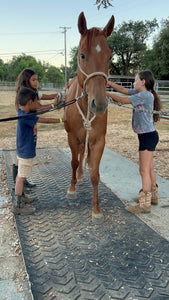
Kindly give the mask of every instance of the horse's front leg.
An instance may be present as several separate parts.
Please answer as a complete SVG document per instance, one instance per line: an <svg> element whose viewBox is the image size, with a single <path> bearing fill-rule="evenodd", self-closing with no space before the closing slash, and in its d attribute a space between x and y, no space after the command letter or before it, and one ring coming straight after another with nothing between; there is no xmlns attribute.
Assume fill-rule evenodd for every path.
<svg viewBox="0 0 169 300"><path fill-rule="evenodd" d="M79 150L80 154L79 155L79 163L77 171L77 184L81 184L83 181L83 177L82 179L83 175L83 166L84 150L84 145L81 144Z"/></svg>
<svg viewBox="0 0 169 300"><path fill-rule="evenodd" d="M93 192L92 205L93 210L92 211L93 214L96 215L102 214L101 210L99 209L98 192L98 186L100 178L99 170L99 166L95 166L92 168L91 175L91 180L93 188Z"/></svg>
<svg viewBox="0 0 169 300"><path fill-rule="evenodd" d="M78 157L78 147L75 142L74 140L74 143L69 143L71 149L72 155L71 168L72 166L72 173L71 184L67 192L67 198L75 199L77 198L76 189L76 181L77 183L76 172L79 164Z"/></svg>
<svg viewBox="0 0 169 300"><path fill-rule="evenodd" d="M102 138L93 146L91 148L90 155L90 159L92 168L91 173L91 180L93 188L92 208L92 219L103 220L103 214L99 207L98 192L98 186L100 178L99 169L100 162L103 152L105 144L105 140L106 139Z"/></svg>

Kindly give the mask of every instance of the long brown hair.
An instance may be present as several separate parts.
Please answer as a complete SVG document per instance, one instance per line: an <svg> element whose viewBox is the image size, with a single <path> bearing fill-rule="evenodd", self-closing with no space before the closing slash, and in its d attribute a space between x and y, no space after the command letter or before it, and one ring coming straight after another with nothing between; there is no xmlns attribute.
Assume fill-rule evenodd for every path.
<svg viewBox="0 0 169 300"><path fill-rule="evenodd" d="M145 86L149 92L150 91L154 96L154 110L159 111L160 111L162 106L161 107L161 102L159 97L157 93L155 92L154 88L155 80L153 74L150 70L143 70L145 71L140 71L138 74L140 78L140 80L145 80ZM153 114L153 116L154 122L155 122L159 121L160 117L159 114Z"/></svg>
<svg viewBox="0 0 169 300"><path fill-rule="evenodd" d="M36 74L37 74L34 70L30 69L24 69L18 76L16 84L16 89L15 106L15 107L17 111L19 107L18 98L17 100L17 95L19 90L24 87L29 88L35 91L37 95L38 98L38 94L37 89L33 89L30 85L29 81L32 76Z"/></svg>

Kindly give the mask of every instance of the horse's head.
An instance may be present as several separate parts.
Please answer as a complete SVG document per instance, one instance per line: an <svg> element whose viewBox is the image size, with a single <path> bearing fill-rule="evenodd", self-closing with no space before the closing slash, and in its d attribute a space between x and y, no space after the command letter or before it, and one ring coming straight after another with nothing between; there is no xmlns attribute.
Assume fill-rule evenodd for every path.
<svg viewBox="0 0 169 300"><path fill-rule="evenodd" d="M78 54L78 79L80 86L84 88L84 89L88 95L89 109L91 113L100 114L104 114L107 108L108 104L106 97L106 87L108 72L109 61L111 58L111 52L108 46L107 41L107 37L112 33L114 26L114 16L112 16L107 25L102 30L97 28L92 28L88 30L87 28L85 16L84 16L83 11L79 16L78 23L78 27L81 37Z"/></svg>

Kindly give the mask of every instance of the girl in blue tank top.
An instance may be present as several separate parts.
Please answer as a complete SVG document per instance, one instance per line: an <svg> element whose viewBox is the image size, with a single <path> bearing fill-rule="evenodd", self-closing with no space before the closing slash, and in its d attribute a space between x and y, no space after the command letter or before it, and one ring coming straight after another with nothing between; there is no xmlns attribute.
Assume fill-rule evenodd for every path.
<svg viewBox="0 0 169 300"><path fill-rule="evenodd" d="M131 212L138 213L149 213L151 210L151 203L156 204L158 203L158 186L156 183L156 176L154 171L153 162L153 153L159 140L158 132L156 131L154 122L159 121L159 114L149 113L154 110L159 111L161 107L160 99L154 89L154 85L155 81L152 72L148 70L146 70L138 73L135 78L134 85L134 89L128 89L112 82L108 82L108 86L113 88L114 90L128 96L122 97L115 94L107 92L106 94L110 97L116 102L126 104L130 104L133 106L132 125L133 130L137 133L139 142L139 168L142 181L142 188L139 193L139 196L134 199L138 204L135 206L127 206L127 210ZM145 112L148 110L150 112Z"/></svg>

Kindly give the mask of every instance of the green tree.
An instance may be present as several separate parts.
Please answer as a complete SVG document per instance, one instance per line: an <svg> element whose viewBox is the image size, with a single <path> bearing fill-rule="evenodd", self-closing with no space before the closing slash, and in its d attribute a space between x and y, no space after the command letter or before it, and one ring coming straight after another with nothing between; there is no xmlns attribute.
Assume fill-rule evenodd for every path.
<svg viewBox="0 0 169 300"><path fill-rule="evenodd" d="M4 79L4 63L2 59L0 59L0 81L3 81Z"/></svg>
<svg viewBox="0 0 169 300"><path fill-rule="evenodd" d="M73 49L72 47L70 54L71 60L69 61L70 67L70 77L68 78L72 78L76 76L77 74L77 59L78 51L78 47L74 47Z"/></svg>
<svg viewBox="0 0 169 300"><path fill-rule="evenodd" d="M72 76L72 72L70 67L67 67L67 80L68 82L70 78L71 80ZM62 75L63 73L65 78L65 66L63 65L61 65L60 70L62 73Z"/></svg>
<svg viewBox="0 0 169 300"><path fill-rule="evenodd" d="M169 21L168 19L162 21L162 28L158 36L154 41L152 49L146 51L143 58L141 67L143 68L141 69L147 69L145 68L151 69L157 79L166 80L164 79L169 79Z"/></svg>
<svg viewBox="0 0 169 300"><path fill-rule="evenodd" d="M39 81L43 81L43 79L45 75L45 68L40 61L36 61L36 60L34 57L25 55L26 54L22 54L22 55L13 57L11 62L7 64L6 64L5 68L6 72L5 77L7 78L4 80L12 81L16 81L17 78L19 74L22 70L26 68L30 68L37 72L39 80Z"/></svg>
<svg viewBox="0 0 169 300"><path fill-rule="evenodd" d="M112 35L108 39L108 43L111 50L113 58L110 67L110 72L111 74L115 73L121 75L129 75L134 73L140 68L141 62L144 52L147 48L146 41L157 27L158 25L157 20L153 18L153 21L135 21L123 22L117 29L113 31Z"/></svg>
<svg viewBox="0 0 169 300"><path fill-rule="evenodd" d="M64 78L63 74L60 70L60 69L54 66L49 66L48 70L46 71L46 75L48 82L57 83L57 85L61 86L61 88L64 84Z"/></svg>

